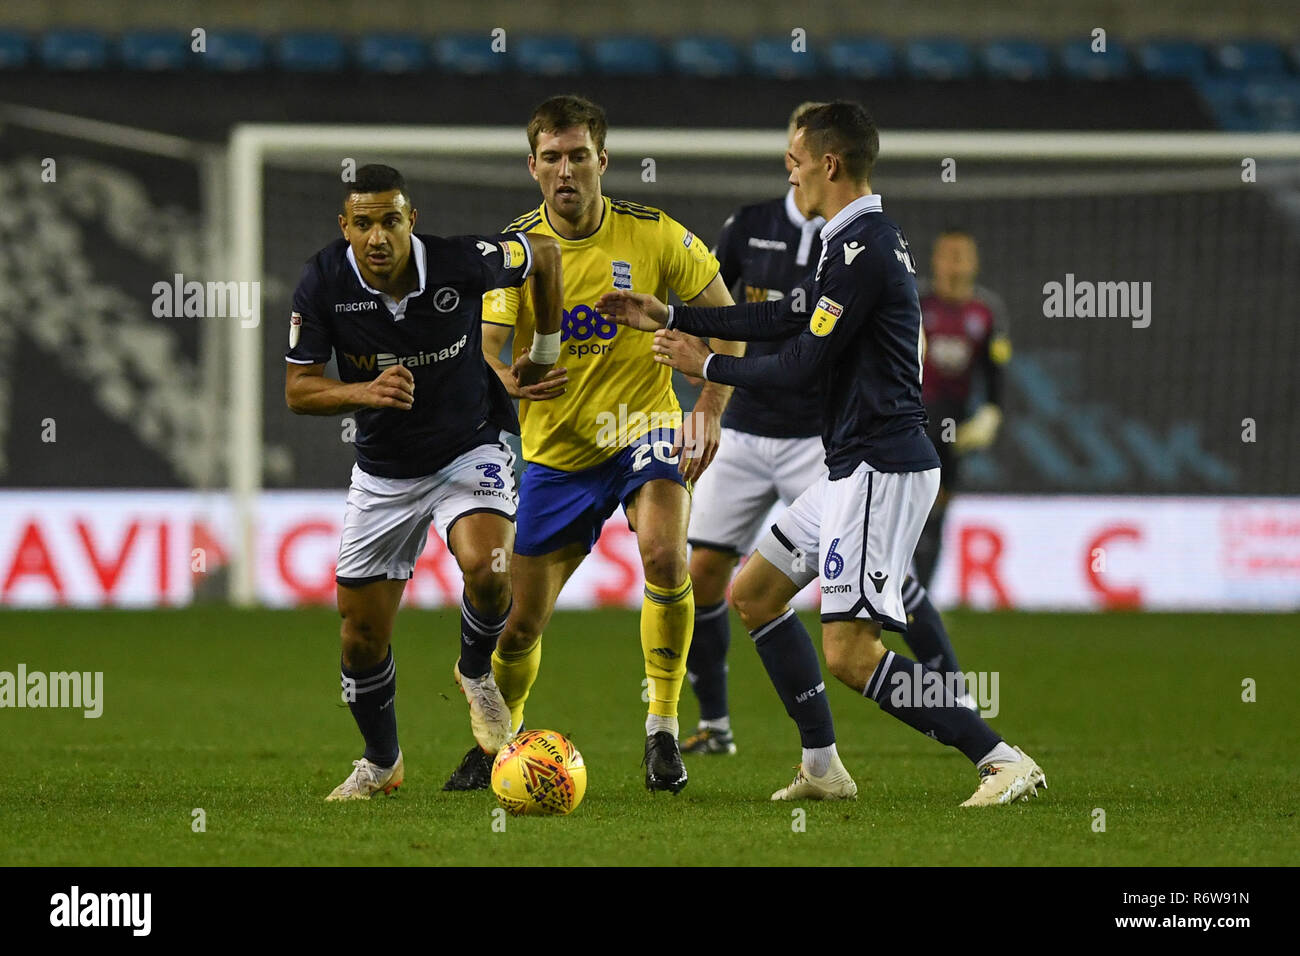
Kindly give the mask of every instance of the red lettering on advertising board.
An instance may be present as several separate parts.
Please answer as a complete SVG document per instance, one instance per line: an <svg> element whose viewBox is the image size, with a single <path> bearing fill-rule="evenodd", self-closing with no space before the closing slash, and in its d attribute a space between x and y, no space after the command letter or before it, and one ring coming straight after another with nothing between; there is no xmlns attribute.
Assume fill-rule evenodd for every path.
<svg viewBox="0 0 1300 956"><path fill-rule="evenodd" d="M1009 608L1012 602L1006 587L1001 578L998 565L1004 547L1002 537L996 529L979 525L968 525L961 528L959 535L959 589L960 599L963 604L969 603L973 585L980 579L993 591L997 608Z"/></svg>
<svg viewBox="0 0 1300 956"><path fill-rule="evenodd" d="M1109 571L1098 569L1108 567L1106 551L1112 540L1141 541L1141 532L1136 526L1126 524L1110 526L1102 530L1086 545L1084 554L1085 572L1089 584L1101 599L1102 606L1108 609L1139 608L1142 602L1140 587L1118 587L1109 580Z"/></svg>

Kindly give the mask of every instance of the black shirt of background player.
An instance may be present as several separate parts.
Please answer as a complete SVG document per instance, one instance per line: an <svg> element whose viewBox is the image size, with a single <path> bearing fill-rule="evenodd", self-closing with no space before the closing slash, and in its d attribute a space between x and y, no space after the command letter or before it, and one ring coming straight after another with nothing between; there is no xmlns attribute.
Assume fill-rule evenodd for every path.
<svg viewBox="0 0 1300 956"><path fill-rule="evenodd" d="M708 380L740 387L760 388L776 402L818 379L824 380L823 436L830 479L835 480L851 475L861 461L882 472L917 472L939 467L939 459L925 431L927 420L921 397L920 339L921 313L915 281L915 267L902 229L884 216L878 194L855 199L822 229L823 250L815 275L802 284L813 314L794 312L786 301L745 304L723 309L684 307L675 311L670 324L688 334L746 340L786 340L778 353L756 358L711 354L704 369Z"/></svg>
<svg viewBox="0 0 1300 956"><path fill-rule="evenodd" d="M378 292L365 286L350 256L349 244L341 237L312 257L305 265L293 299L294 322L300 318L300 336L285 358L297 364L325 363L334 352L340 381L348 383L371 381L392 365L403 364L412 372L416 388L412 409L370 408L356 410L356 458L361 470L380 477L411 478L433 474L472 447L498 441L500 429L519 433L518 417L501 381L484 361L481 345L481 302L488 289L522 285L532 265L531 248L522 234L441 237L412 235L412 252L420 277L420 287L406 298L404 316L396 319Z"/></svg>
<svg viewBox="0 0 1300 956"><path fill-rule="evenodd" d="M821 241L817 229L811 229L811 241L804 264L797 263L804 230L791 219L792 196L741 207L723 226L716 251L722 278L738 303L780 300L812 273L821 254ZM755 435L778 438L814 437L821 434L823 397L819 380L803 388L783 394L778 398L752 389L736 388L721 421L722 426ZM774 354L783 346L781 342L758 341L747 344L746 355L752 357Z"/></svg>

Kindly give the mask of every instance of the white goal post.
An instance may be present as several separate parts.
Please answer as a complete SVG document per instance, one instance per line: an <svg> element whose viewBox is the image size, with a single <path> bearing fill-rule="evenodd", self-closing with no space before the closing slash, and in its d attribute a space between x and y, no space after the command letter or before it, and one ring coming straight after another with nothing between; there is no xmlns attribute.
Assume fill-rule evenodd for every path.
<svg viewBox="0 0 1300 956"><path fill-rule="evenodd" d="M354 150L447 157L519 157L521 164L527 150L523 132L519 127L429 127L242 124L234 127L228 146L228 254L225 265L234 281L262 281L264 268L263 171L268 158L320 158L320 170L339 172L339 159ZM1223 162L1239 169L1244 159L1300 161L1300 134L1159 133L1141 132L885 132L882 136L882 159L933 163L937 174L944 159L1015 163L1066 161L1079 163L1132 161L1146 164L1201 162ZM228 470L234 517L229 598L236 605L252 605L256 599L255 515L262 484L263 454L263 333L234 321L229 325L230 415ZM780 156L785 147L781 130L672 129L620 129L609 133L608 147L615 164L625 157L765 159Z"/></svg>

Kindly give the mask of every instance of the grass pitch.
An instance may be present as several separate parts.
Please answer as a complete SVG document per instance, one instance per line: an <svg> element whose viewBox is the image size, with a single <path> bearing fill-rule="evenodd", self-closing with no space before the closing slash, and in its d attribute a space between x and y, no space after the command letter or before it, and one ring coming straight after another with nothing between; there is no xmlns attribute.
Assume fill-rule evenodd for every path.
<svg viewBox="0 0 1300 956"><path fill-rule="evenodd" d="M843 759L860 786L857 802L772 804L767 795L789 782L799 755L797 736L738 624L731 653L731 709L740 752L733 757L687 757L691 783L678 798L643 790L642 666L634 612L557 613L547 635L540 677L528 705L528 725L567 733L587 758L590 784L583 804L568 818L511 818L495 832L492 793L442 793L441 785L471 742L465 705L451 678L459 621L454 611L401 611L394 640L398 672L398 718L407 776L398 795L355 805L322 802L362 752L360 738L338 691L338 616L331 610L246 612L205 607L165 612L0 612L0 671L103 671L103 715L89 720L78 710L0 709L0 863L12 865L823 865L1284 865L1299 862L1300 653L1295 616L950 614L945 617L964 670L998 671L1001 712L992 725L1043 765L1051 788L1036 802L978 811L958 809L978 780L962 755L916 734L839 684L828 685ZM695 724L695 703L687 690L682 710L683 736ZM1242 701L1245 678L1255 680L1255 702ZM206 816L206 832L191 828L199 807Z"/></svg>

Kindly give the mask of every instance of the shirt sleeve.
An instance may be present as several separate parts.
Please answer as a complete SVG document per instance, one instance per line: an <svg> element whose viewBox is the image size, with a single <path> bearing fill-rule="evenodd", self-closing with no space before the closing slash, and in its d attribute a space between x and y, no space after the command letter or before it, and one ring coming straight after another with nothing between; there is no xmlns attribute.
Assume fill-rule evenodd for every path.
<svg viewBox="0 0 1300 956"><path fill-rule="evenodd" d="M995 293L985 290L982 297L992 313L993 320L988 336L980 352L980 364L985 386L986 402L1001 407L1003 397L1004 367L1010 360L1012 351L1007 325L1007 312L1004 301Z"/></svg>
<svg viewBox="0 0 1300 956"><path fill-rule="evenodd" d="M715 353L709 360L707 374L708 381L735 386L796 386L808 384L818 377L835 356L842 353L873 312L882 287L883 275L878 271L859 270L851 274L842 266L828 271L824 282L813 288L818 296L806 325L778 353L756 357L736 357Z"/></svg>
<svg viewBox="0 0 1300 956"><path fill-rule="evenodd" d="M524 283L531 273L533 262L531 243L522 231L492 235L463 237L467 255L476 262L482 280L484 292L502 288L516 288Z"/></svg>
<svg viewBox="0 0 1300 956"><path fill-rule="evenodd" d="M736 224L736 215L732 214L723 224L714 254L718 261L720 273L728 289L733 291L742 273L742 261L736 241L739 230Z"/></svg>
<svg viewBox="0 0 1300 956"><path fill-rule="evenodd" d="M672 218L661 212L660 226L661 232L661 266L663 276L668 286L683 301L688 301L699 295L720 271L718 261L708 249L705 243Z"/></svg>
<svg viewBox="0 0 1300 956"><path fill-rule="evenodd" d="M807 326L810 303L814 294L815 280L810 276L781 299L723 307L674 307L673 312L673 328L698 336L716 336L736 341L765 341L785 339L800 333Z"/></svg>
<svg viewBox="0 0 1300 956"><path fill-rule="evenodd" d="M333 347L328 325L325 319L326 312L320 307L318 293L320 286L319 269L314 261L310 261L304 266L294 294L288 334L289 347L285 354L286 362L302 365L321 364L328 362L332 355Z"/></svg>

